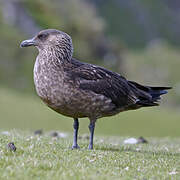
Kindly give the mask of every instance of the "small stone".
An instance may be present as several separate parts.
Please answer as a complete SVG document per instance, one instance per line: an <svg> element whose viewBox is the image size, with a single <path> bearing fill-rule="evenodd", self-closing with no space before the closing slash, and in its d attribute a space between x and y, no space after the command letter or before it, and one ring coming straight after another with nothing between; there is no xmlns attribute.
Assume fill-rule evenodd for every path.
<svg viewBox="0 0 180 180"><path fill-rule="evenodd" d="M55 131L50 134L52 137L59 137L59 133Z"/></svg>
<svg viewBox="0 0 180 180"><path fill-rule="evenodd" d="M129 169L128 165L125 169L127 172Z"/></svg>
<svg viewBox="0 0 180 180"><path fill-rule="evenodd" d="M136 143L148 143L148 141L141 136L141 138L140 136L137 140L138 142Z"/></svg>
<svg viewBox="0 0 180 180"><path fill-rule="evenodd" d="M16 150L16 148L13 142L9 142L11 143L8 143L7 148L11 151L15 152Z"/></svg>
<svg viewBox="0 0 180 180"><path fill-rule="evenodd" d="M33 134L38 135L42 135L43 134L43 130L41 129L39 129L33 132L35 133Z"/></svg>
<svg viewBox="0 0 180 180"><path fill-rule="evenodd" d="M3 135L9 135L11 134L7 131L4 131L0 133Z"/></svg>
<svg viewBox="0 0 180 180"><path fill-rule="evenodd" d="M124 140L124 144L137 144L138 140L134 138L131 138Z"/></svg>
<svg viewBox="0 0 180 180"><path fill-rule="evenodd" d="M177 171L173 171L168 173L170 174L168 175L174 175L178 173Z"/></svg>
<svg viewBox="0 0 180 180"><path fill-rule="evenodd" d="M59 135L58 136L61 138L67 138L68 136L68 134L66 133L61 132L57 134Z"/></svg>

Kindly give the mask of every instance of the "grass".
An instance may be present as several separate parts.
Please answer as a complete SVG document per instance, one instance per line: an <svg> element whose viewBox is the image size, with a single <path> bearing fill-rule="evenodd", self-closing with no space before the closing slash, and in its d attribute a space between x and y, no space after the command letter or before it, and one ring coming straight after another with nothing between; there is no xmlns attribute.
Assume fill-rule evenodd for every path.
<svg viewBox="0 0 180 180"><path fill-rule="evenodd" d="M21 179L25 180L30 179L37 180L44 179L99 179L149 179L179 179L180 157L180 151L179 112L172 110L160 108L158 107L126 112L109 118L100 119L97 123L95 134L94 151L87 150L88 145L88 141L85 137L79 140L80 150L71 150L72 140L72 120L56 113L49 109L41 102L39 98L21 94L5 89L0 88L0 93L1 104L0 113L0 122L1 126L0 135L0 179ZM149 142L149 144L128 145L124 145L123 142L127 137L143 135ZM52 138L49 134L52 129L68 132L68 138ZM80 122L80 135L88 132L88 120L81 119ZM17 152L12 152L7 149L8 142L14 142L17 148ZM37 136L32 133L37 129L44 129L45 133L41 136ZM161 136L169 136L167 138Z"/></svg>
<svg viewBox="0 0 180 180"><path fill-rule="evenodd" d="M84 139L79 139L80 150L71 150L72 139L71 135L66 138L52 138L47 132L41 136L33 135L33 133L29 131L22 131L12 130L5 134L0 131L0 178L4 180L9 179L21 179L26 180L30 179L37 180L35 179L42 180L50 179L54 180L59 179L96 179L100 180L111 179L169 179L179 179L180 175L180 139L176 138L148 138L149 144L128 145L124 145L123 141L126 137L117 137L95 136L95 150L87 150L88 140ZM12 152L7 149L7 144L13 140L17 148L16 152Z"/></svg>

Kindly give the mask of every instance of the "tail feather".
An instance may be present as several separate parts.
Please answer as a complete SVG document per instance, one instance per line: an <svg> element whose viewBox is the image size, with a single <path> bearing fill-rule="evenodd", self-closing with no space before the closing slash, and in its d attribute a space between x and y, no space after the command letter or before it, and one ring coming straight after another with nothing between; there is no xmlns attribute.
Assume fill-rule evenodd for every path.
<svg viewBox="0 0 180 180"><path fill-rule="evenodd" d="M172 88L168 87L149 87L149 92L148 92L152 97L152 101L155 101L156 102L161 99L161 95L167 94L169 92L167 90Z"/></svg>
<svg viewBox="0 0 180 180"><path fill-rule="evenodd" d="M136 104L144 107L157 106L160 104L154 102L148 101L147 101L140 100L136 102Z"/></svg>
<svg viewBox="0 0 180 180"><path fill-rule="evenodd" d="M135 86L135 90L133 91L137 94L138 98L138 99L136 103L138 105L145 106L143 107L152 106L157 106L159 105L157 101L161 99L161 95L167 94L168 92L167 90L171 89L171 87L158 87L144 86L132 81L130 81L128 82L132 85L130 86Z"/></svg>

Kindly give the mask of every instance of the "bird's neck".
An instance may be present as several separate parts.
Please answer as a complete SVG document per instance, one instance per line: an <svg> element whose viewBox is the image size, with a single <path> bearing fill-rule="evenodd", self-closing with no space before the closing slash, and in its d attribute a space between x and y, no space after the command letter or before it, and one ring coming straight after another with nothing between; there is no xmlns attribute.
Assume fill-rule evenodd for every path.
<svg viewBox="0 0 180 180"><path fill-rule="evenodd" d="M50 48L47 49L45 49L39 52L39 56L44 57L40 59L42 59L47 62L43 62L46 64L46 63L50 65L58 67L63 69L67 64L71 63L72 58L72 54L70 51L69 53L67 49L60 48L62 49Z"/></svg>

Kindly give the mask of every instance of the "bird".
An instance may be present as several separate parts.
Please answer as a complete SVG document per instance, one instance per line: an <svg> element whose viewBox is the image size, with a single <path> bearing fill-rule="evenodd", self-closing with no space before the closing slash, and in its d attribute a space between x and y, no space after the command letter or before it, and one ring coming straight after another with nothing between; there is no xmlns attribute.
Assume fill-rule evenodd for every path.
<svg viewBox="0 0 180 180"><path fill-rule="evenodd" d="M25 40L21 42L20 47L35 46L39 52L34 65L34 82L36 91L38 95L47 106L60 114L70 117L74 119L73 127L74 131L73 136L73 142L72 149L79 149L78 142L77 144L79 124L79 118L87 117L90 121L89 126L90 135L88 148L93 150L93 140L96 120L103 117L113 116L123 111L138 109L142 107L158 106L161 95L166 94L171 87L157 87L145 86L133 81L130 81L118 73L111 71L99 66L79 61L73 57L73 45L71 36L62 31L54 29L46 29L39 32L31 39Z"/></svg>

